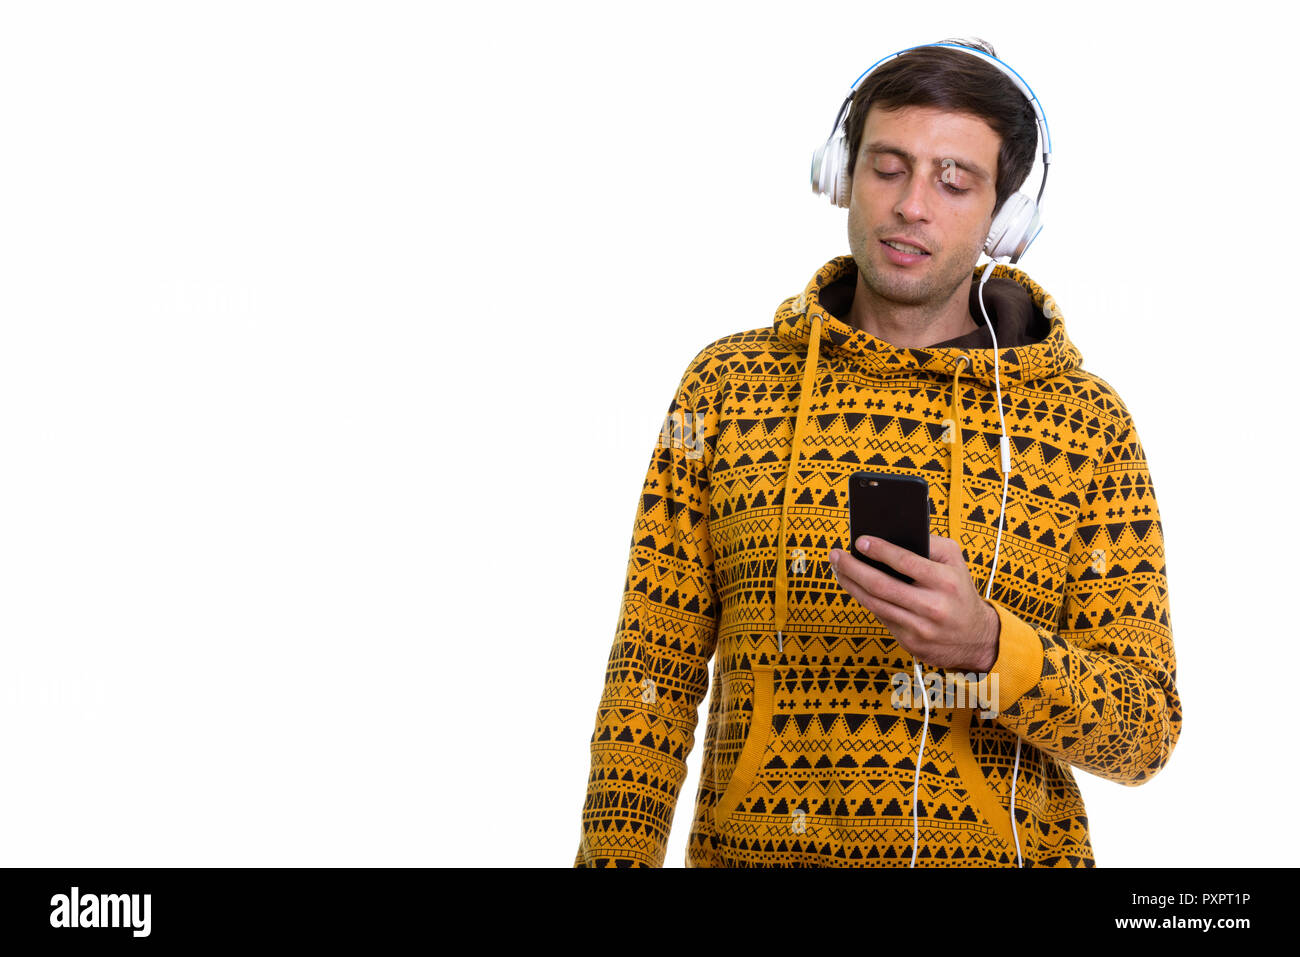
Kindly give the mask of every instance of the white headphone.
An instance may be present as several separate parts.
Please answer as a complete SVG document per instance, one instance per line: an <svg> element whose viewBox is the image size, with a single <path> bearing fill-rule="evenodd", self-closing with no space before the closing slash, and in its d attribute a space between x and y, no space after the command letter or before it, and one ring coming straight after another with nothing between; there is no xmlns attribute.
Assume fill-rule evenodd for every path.
<svg viewBox="0 0 1300 957"><path fill-rule="evenodd" d="M1007 198L992 224L983 249L991 259L1016 263L1042 229L1039 208L1051 159L1050 134L1042 107L1032 90L1016 71L994 56L961 44L941 42L920 45L895 52L876 62L854 82L837 115L831 134L826 143L814 152L811 167L811 183L814 194L824 195L839 207L849 208L849 177L851 158L847 156L847 146L842 121L861 82L882 64L915 49L937 47L955 49L978 57L994 66L1007 76L1028 99L1036 114L1042 147L1043 176L1036 202L1020 191Z"/></svg>

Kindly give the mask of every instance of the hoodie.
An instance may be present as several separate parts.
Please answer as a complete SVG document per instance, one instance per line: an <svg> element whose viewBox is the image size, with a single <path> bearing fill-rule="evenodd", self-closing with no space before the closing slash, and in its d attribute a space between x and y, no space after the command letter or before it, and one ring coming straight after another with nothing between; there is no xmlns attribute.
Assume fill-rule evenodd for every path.
<svg viewBox="0 0 1300 957"><path fill-rule="evenodd" d="M709 694L701 773L687 844L686 866L909 866L995 866L1094 867L1087 814L1072 768L1132 786L1150 780L1167 762L1182 728L1160 519L1141 444L1127 408L1109 384L1083 369L1058 304L1021 269L999 263L984 290L999 342L998 358L978 330L926 349L896 348L844 322L857 271L852 256L840 256L821 267L802 292L781 302L771 325L717 339L692 359L670 404L637 504L621 609L595 721L576 867L661 866L704 696ZM998 361L1010 453L1004 525L989 602L1000 620L997 659L988 675L957 674L919 662L837 582L827 557L831 548L848 549L848 481L859 470L924 477L929 487L932 532L958 541L981 597L992 564L1004 489L993 362Z"/></svg>

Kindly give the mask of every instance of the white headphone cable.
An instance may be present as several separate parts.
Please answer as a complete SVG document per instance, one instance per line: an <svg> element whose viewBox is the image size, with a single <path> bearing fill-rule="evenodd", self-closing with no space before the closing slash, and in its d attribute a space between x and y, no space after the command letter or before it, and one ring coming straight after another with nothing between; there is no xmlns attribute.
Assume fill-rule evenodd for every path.
<svg viewBox="0 0 1300 957"><path fill-rule="evenodd" d="M919 831L917 819L917 809L919 789L919 775L922 762L928 724L929 704L927 695L922 680L919 660L914 657L914 672L918 687L923 699L923 706L925 710L925 718L920 748L917 755L914 783L913 815L914 823L914 843L911 867L915 867L917 854Z"/></svg>
<svg viewBox="0 0 1300 957"><path fill-rule="evenodd" d="M993 342L995 382L995 393L1001 429L1000 451L1003 480L1002 502L1000 510L993 562L986 585L985 598L990 598L992 584L996 573L1005 516L1010 466L1010 446L1005 423L999 371L1000 364L996 335L984 304L983 287L992 274L997 262L1008 263L1010 256L999 260L991 260L986 266L979 284L979 297L981 308ZM1016 847L1018 866L1023 868L1023 863L1018 836L1018 830L1015 815L1015 794L1021 745L1021 738L1017 735L1016 752L1011 785L1011 821Z"/></svg>
<svg viewBox="0 0 1300 957"><path fill-rule="evenodd" d="M992 342L995 380L995 395L1001 431L999 447L1001 469L1003 476L1002 502L1000 508L993 560L985 591L985 599L990 597L992 584L996 573L1006 509L1010 467L1010 445L1005 424L999 371L1000 365L996 334L984 303L983 288L998 263L1006 264L1011 260L1009 256L996 260L991 259L984 269L978 288L979 301ZM919 842L918 805L919 795L919 777L928 727L929 701L922 679L919 661L914 656L914 673L919 691L922 696L925 715L921 743L917 756L914 780L913 815L914 832L913 853L910 866L915 867ZM1016 849L1018 866L1023 868L1023 859L1020 847L1015 811L1015 798L1021 743L1018 735L1011 784L1011 821Z"/></svg>

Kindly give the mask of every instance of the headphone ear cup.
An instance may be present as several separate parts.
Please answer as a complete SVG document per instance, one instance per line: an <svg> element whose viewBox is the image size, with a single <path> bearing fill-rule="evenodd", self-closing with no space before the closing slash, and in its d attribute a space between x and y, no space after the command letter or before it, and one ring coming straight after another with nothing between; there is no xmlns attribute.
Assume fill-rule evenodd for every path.
<svg viewBox="0 0 1300 957"><path fill-rule="evenodd" d="M848 192L843 159L845 150L842 132L838 132L814 152L811 168L812 189L815 194L827 196L829 200L839 206L848 207Z"/></svg>
<svg viewBox="0 0 1300 957"><path fill-rule="evenodd" d="M983 249L993 260L1011 256L1011 262L1016 262L1040 229L1038 210L1035 203L1024 194L1018 192L1007 198L992 224Z"/></svg>
<svg viewBox="0 0 1300 957"><path fill-rule="evenodd" d="M824 191L822 183L826 154L829 148L829 141L815 150L812 158L810 174L812 192L816 195L821 195Z"/></svg>
<svg viewBox="0 0 1300 957"><path fill-rule="evenodd" d="M837 187L834 200L837 206L843 208L848 208L850 204L851 182L849 162L847 154L847 145L842 134L836 137L837 150L835 171Z"/></svg>

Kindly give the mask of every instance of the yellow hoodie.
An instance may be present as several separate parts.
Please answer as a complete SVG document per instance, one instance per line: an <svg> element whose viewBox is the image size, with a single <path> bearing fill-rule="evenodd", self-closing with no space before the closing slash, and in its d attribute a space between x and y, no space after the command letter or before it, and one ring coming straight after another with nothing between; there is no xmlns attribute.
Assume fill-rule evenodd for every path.
<svg viewBox="0 0 1300 957"><path fill-rule="evenodd" d="M1083 370L1054 300L1018 268L997 264L993 279L1013 279L1043 316L1045 334L1030 344L1001 350L1000 382L1011 455L1005 523L990 600L1000 619L998 658L979 693L920 661L930 704L914 680L914 658L835 579L827 553L848 547L847 480L859 469L923 477L929 485L933 532L958 541L981 597L989 576L1003 491L992 349L898 349L845 323L820 302L821 291L857 268L843 255L822 266L802 293L781 302L772 325L718 339L699 352L682 377L638 500L621 609L591 741L591 763L575 867L661 866L714 660L700 779L686 854L686 866L909 866L965 866L1094 866L1087 815L1071 766L1130 786L1146 782L1166 764L1181 728L1160 520L1140 441L1127 409L1109 384Z"/></svg>

